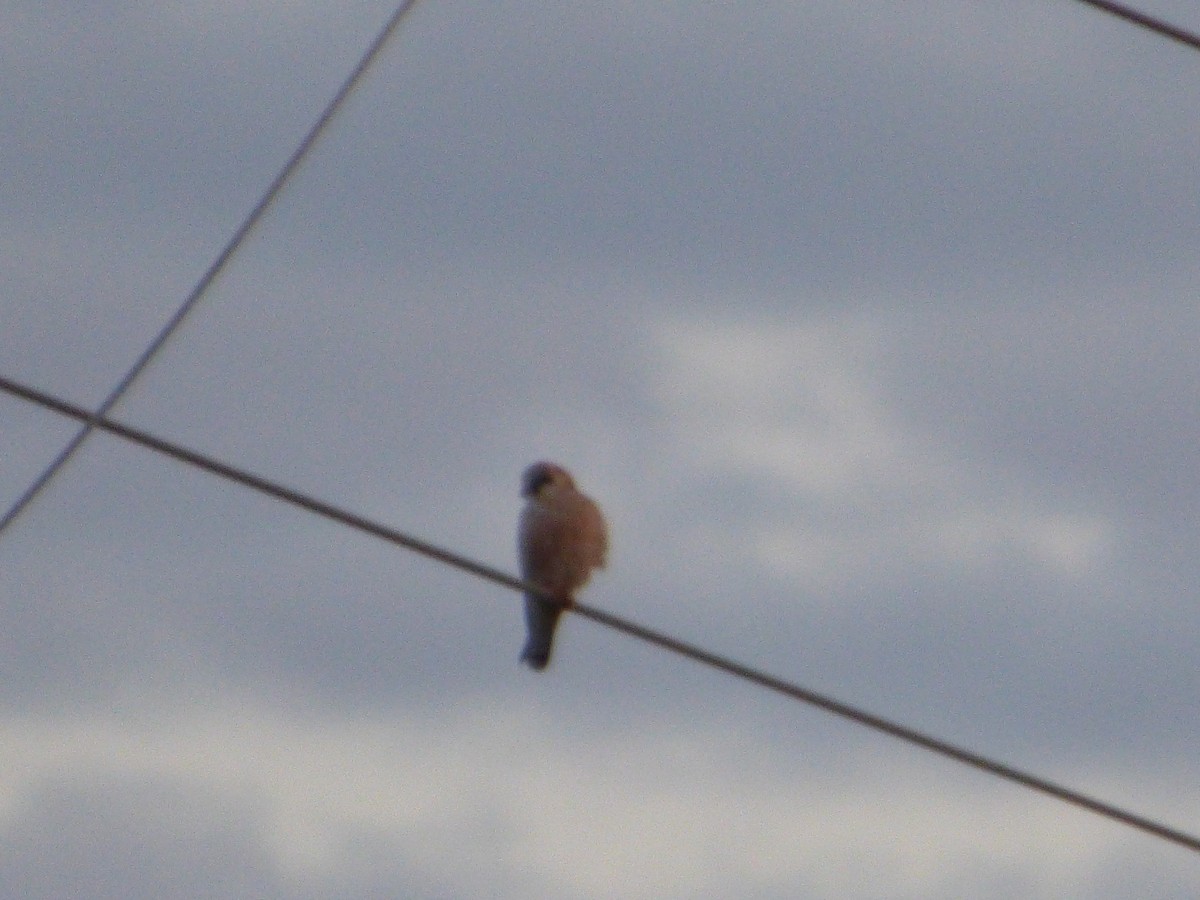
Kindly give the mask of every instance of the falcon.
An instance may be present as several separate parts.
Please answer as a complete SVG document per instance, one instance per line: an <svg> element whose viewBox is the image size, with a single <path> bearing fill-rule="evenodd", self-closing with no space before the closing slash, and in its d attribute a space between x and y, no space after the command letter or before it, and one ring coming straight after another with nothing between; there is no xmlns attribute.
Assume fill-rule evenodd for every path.
<svg viewBox="0 0 1200 900"><path fill-rule="evenodd" d="M528 637L520 658L536 670L543 670L549 662L555 630L561 613L573 603L575 592L587 582L593 569L605 567L607 551L607 530L604 518L597 505L577 488L571 475L558 464L542 461L531 465L523 472L521 493L527 500L520 516L518 532L518 552L522 579L540 588L557 602L551 602L528 592L525 597L525 613Z"/></svg>

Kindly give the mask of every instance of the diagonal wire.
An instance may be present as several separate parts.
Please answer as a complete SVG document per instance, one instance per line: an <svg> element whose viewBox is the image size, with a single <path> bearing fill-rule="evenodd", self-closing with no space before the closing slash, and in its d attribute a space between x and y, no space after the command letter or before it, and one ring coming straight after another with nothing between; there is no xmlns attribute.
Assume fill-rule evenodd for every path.
<svg viewBox="0 0 1200 900"><path fill-rule="evenodd" d="M0 536L37 496L80 447L96 427L96 420L105 416L116 404L180 325L239 248L313 145L320 134L407 14L416 5L416 0L405 0L397 8L276 177L181 305L100 405L94 415L85 420L82 427L0 519ZM1200 50L1200 36L1163 20L1111 0L1078 0L1081 2L1142 27Z"/></svg>
<svg viewBox="0 0 1200 900"><path fill-rule="evenodd" d="M1199 853L1200 838L1193 835L994 760L909 727L800 686L676 638L589 605L574 603L567 609L607 627L741 679L951 759ZM111 434L301 508L509 588L539 595L551 602L560 602L533 585L492 567L427 542L359 515L119 422L102 418L79 406L0 376L0 390L64 415L89 423Z"/></svg>
<svg viewBox="0 0 1200 900"><path fill-rule="evenodd" d="M287 162L184 301L101 404L96 411L0 519L0 536L37 496L80 447L96 427L96 419L106 416L181 324L242 244L316 141L320 134L402 21L415 5L417 0L406 0L398 6ZM1078 0L1081 2L1142 27L1200 50L1200 36L1163 20L1111 0Z"/></svg>
<svg viewBox="0 0 1200 900"><path fill-rule="evenodd" d="M0 519L0 536L37 496L87 439L102 418L112 409L183 322L241 246L311 149L325 128L418 0L404 0L377 34L365 52L252 209L176 311L100 405L93 416L87 416L81 428Z"/></svg>
<svg viewBox="0 0 1200 900"><path fill-rule="evenodd" d="M1083 3L1183 44L1200 51L1200 35L1120 3L1109 0L1077 0Z"/></svg>

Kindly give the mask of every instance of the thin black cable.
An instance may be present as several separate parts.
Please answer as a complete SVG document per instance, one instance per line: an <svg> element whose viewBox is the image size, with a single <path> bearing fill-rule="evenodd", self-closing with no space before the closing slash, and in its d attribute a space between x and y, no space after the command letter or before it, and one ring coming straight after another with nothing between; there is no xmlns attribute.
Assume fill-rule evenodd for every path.
<svg viewBox="0 0 1200 900"><path fill-rule="evenodd" d="M380 30L366 51L253 208L180 306L97 409L95 415L86 418L83 426L0 519L0 536L34 499L74 454L97 426L97 420L106 416L183 322L241 246L306 156L318 138L407 14L415 6L416 0L404 0Z"/></svg>
<svg viewBox="0 0 1200 900"><path fill-rule="evenodd" d="M84 425L0 519L0 536L68 461L96 427L96 420L109 412L177 329L238 249L312 146L321 132L406 15L415 6L416 0L408 0L400 4L277 176L181 305L97 409L94 416L89 416ZM1078 0L1083 3L1199 50L1200 36L1163 20L1110 0Z"/></svg>
<svg viewBox="0 0 1200 900"><path fill-rule="evenodd" d="M1200 853L1200 838L1054 783L763 672L694 645L588 605L576 602L569 609L602 625L726 673L946 757ZM297 491L119 422L101 418L83 408L0 376L0 390L61 414L86 422L114 435L278 499L517 591L536 593L556 603L536 587L499 570Z"/></svg>
<svg viewBox="0 0 1200 900"><path fill-rule="evenodd" d="M1146 14L1124 4L1103 0L1077 0L1086 4L1161 35L1177 41L1200 51L1200 35L1169 23L1162 19Z"/></svg>

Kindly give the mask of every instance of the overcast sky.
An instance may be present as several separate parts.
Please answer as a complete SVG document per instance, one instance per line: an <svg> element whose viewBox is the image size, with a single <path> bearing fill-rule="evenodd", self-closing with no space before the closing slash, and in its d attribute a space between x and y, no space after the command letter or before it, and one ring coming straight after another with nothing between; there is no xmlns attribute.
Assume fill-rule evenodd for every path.
<svg viewBox="0 0 1200 900"><path fill-rule="evenodd" d="M586 592L587 601L1192 833L1200 832L1200 604L1200 353L1199 54L1069 0L581 3L423 1L195 313L120 405L114 416L511 572L520 470L539 457L564 463L609 516L612 565ZM0 541L0 896L7 898L850 898L1192 898L1200 879L1197 855L567 617L545 674L518 665L523 628L517 595L99 434ZM9 3L1 14L0 372L83 404L98 404L196 283L393 9L391 1ZM74 423L1 396L0 505L7 506L74 431ZM1142 0L1144 9L1200 29L1194 2Z"/></svg>

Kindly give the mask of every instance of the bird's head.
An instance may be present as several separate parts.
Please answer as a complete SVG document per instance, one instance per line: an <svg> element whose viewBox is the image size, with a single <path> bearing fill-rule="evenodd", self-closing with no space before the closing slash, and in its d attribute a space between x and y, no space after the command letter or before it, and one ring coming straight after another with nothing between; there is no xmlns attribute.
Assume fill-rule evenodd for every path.
<svg viewBox="0 0 1200 900"><path fill-rule="evenodd" d="M573 479L567 471L559 465L544 461L539 461L526 468L522 477L521 495L525 497L535 497L548 487L553 488L574 487Z"/></svg>

